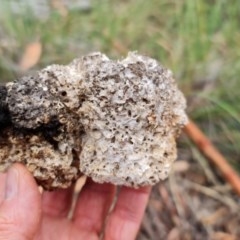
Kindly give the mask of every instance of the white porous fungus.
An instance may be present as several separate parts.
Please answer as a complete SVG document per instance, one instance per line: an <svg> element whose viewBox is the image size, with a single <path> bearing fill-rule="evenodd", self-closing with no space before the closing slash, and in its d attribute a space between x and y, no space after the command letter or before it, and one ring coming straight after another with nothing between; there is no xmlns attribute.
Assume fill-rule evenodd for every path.
<svg viewBox="0 0 240 240"><path fill-rule="evenodd" d="M3 125L0 135L0 170L3 170L12 163L19 161L26 165L41 185L47 189L67 187L83 173L100 183L107 182L115 184L137 187L147 185L152 185L168 176L172 163L176 158L176 145L175 140L181 129L187 122L187 117L185 113L186 103L183 95L177 87L170 70L166 69L154 59L132 52L128 54L127 58L120 61L113 61L103 54L96 52L75 60L67 66L57 65L51 65L31 76L24 77L15 82L8 84L0 89L5 95L1 98L0 112L5 110L9 124Z"/></svg>

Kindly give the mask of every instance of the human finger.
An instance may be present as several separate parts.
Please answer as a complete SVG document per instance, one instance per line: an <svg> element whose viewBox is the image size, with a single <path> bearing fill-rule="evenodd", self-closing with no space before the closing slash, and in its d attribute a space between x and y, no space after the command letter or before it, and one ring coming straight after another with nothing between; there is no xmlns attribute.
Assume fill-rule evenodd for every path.
<svg viewBox="0 0 240 240"><path fill-rule="evenodd" d="M42 207L43 213L51 217L66 217L70 209L72 200L73 191L73 187L71 187L67 189L61 189L50 192L49 191L45 191L43 192L42 201Z"/></svg>
<svg viewBox="0 0 240 240"><path fill-rule="evenodd" d="M6 173L1 173L0 176L0 206L3 200L4 200L5 192L5 187L6 177Z"/></svg>
<svg viewBox="0 0 240 240"><path fill-rule="evenodd" d="M151 189L151 187L143 187L139 189L135 189L126 187L122 187L119 194L117 202L115 206L108 219L105 230L105 240L122 239L126 239L131 240L135 239L138 232L149 197Z"/></svg>
<svg viewBox="0 0 240 240"><path fill-rule="evenodd" d="M80 193L79 198L76 205L75 211L73 217L73 222L76 227L85 231L95 232L99 234L101 232L107 214L114 198L116 189L115 186L106 183L102 184L95 183L91 180L89 178L87 182Z"/></svg>
<svg viewBox="0 0 240 240"><path fill-rule="evenodd" d="M41 217L41 197L36 183L34 179L31 175L26 168L19 164L15 164L8 170L6 179L5 190L4 198L0 206L0 240L6 239L11 240L19 239L18 240L32 239L39 226Z"/></svg>

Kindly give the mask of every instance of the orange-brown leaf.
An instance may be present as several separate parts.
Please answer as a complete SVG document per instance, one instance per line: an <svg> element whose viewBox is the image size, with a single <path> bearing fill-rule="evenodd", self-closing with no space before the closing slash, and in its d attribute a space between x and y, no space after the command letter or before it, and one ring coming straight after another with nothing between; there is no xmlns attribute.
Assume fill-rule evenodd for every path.
<svg viewBox="0 0 240 240"><path fill-rule="evenodd" d="M38 42L34 42L27 45L25 49L22 57L20 61L19 66L21 71L26 71L33 67L34 66L38 63L42 53L42 46L41 42L37 41Z"/></svg>

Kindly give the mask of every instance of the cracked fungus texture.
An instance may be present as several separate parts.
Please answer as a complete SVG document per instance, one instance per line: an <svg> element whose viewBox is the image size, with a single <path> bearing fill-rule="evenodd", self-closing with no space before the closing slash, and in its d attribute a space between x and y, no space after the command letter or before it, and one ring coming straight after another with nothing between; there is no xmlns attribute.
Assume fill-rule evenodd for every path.
<svg viewBox="0 0 240 240"><path fill-rule="evenodd" d="M109 182L115 184L135 187L154 184L168 176L172 164L176 157L176 145L175 140L181 129L187 122L187 117L185 113L186 103L182 93L178 89L170 71L159 64L156 60L130 52L125 60L113 61L103 54L99 53L93 53L75 60L67 66L51 65L31 76L24 77L2 88L1 111L4 110L9 120L8 124L3 124L0 136L0 171L4 169L13 162L22 161L33 174L39 183L46 189L67 187L83 173L97 182Z"/></svg>

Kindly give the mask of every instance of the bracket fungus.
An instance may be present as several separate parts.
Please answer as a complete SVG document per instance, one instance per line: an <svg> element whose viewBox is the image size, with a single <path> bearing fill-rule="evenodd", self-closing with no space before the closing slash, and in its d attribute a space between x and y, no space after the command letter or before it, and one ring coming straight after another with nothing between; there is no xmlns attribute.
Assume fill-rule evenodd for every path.
<svg viewBox="0 0 240 240"><path fill-rule="evenodd" d="M154 184L168 176L172 164L176 157L176 138L188 120L185 112L186 102L184 97L177 87L170 71L153 59L131 51L125 59L117 61L110 60L106 55L97 52L74 60L68 65L51 65L33 75L24 77L0 87L0 171L4 171L8 166L15 162L20 162L26 165L37 181L41 185L46 189L65 188L72 184L83 173L99 183L108 182L118 185L123 185L135 187Z"/></svg>

